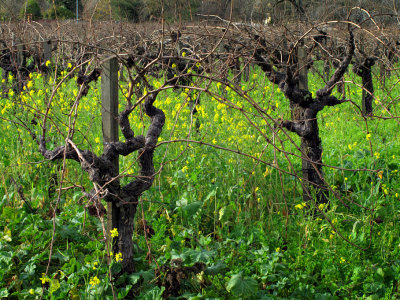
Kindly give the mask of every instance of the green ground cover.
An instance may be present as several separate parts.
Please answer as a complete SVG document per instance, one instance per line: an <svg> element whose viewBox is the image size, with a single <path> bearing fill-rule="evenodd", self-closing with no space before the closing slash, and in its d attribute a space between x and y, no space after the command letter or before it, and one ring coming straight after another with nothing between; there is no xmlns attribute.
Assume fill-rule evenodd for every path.
<svg viewBox="0 0 400 300"><path fill-rule="evenodd" d="M279 131L273 135L273 119L290 119L290 108L282 93L268 82L259 69L253 69L249 82L243 82L240 89L214 82L208 87L212 94L200 93L201 103L195 116L191 118L188 97L196 98L199 91L165 89L154 104L165 111L167 120L155 154L156 168L163 167L151 189L144 194L138 211L135 237L137 273L119 278L114 284L119 298L159 299L168 286L159 286L165 279L166 271L154 272L163 265L170 266L171 259L185 267L204 262L203 271L183 277L179 283L180 294L187 299L397 299L400 275L399 176L400 142L397 135L400 126L397 118L399 89L394 75L386 79L385 90L376 79L375 118L363 119L355 104L361 105L360 81L351 73L346 75L346 80L355 82L346 86L347 99L354 101L323 110L319 115L320 132L324 150L323 154L325 179L332 187L329 206L319 206L325 215L310 216L302 198L300 180L285 172L301 174L301 162L296 144L300 143L296 135ZM57 90L53 88L60 79L33 74L20 95L11 88L16 79L10 77L0 99L0 181L0 296L18 299L80 299L97 299L112 298L108 269L118 270L118 259L114 254L112 266L107 264L107 255L101 221L85 213L82 187L87 191L91 190L90 182L77 163L67 160L62 192L52 185L52 179L60 176L62 162L45 162L25 126L37 135L41 134L42 115L53 93L48 130L49 143L54 147L63 143L68 131L68 114L76 115L74 142L81 148L94 150L98 155L102 152L100 83L92 84L88 95L74 106L74 97L79 92L74 79L62 82ZM120 160L120 169L126 181L137 173L136 158L128 156ZM59 195L60 199L59 211L55 220L55 241L49 271L45 276L53 230L52 211ZM141 133L150 123L138 108L131 119L135 133ZM314 92L323 86L323 81L315 74L309 73L310 90ZM122 110L129 84L121 82L120 105ZM144 219L155 233L146 239L141 225ZM164 79L148 77L155 89L163 85ZM193 86L205 86L200 78L195 80ZM249 155L245 156L221 148L226 148ZM199 141L203 144L183 140Z"/></svg>

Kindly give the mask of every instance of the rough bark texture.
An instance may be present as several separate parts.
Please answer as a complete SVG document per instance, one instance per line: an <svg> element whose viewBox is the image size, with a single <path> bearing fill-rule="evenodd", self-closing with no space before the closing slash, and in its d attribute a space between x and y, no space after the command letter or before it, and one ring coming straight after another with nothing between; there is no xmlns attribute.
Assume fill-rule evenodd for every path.
<svg viewBox="0 0 400 300"><path fill-rule="evenodd" d="M132 238L134 227L134 219L136 212L139 198L143 192L149 189L153 183L155 170L153 163L153 155L155 146L160 135L165 121L165 116L162 110L158 109L153 105L158 93L154 92L149 94L144 103L144 111L151 120L146 136L139 135L135 137L133 132L130 126L128 118L133 109L129 103L124 111L119 114L119 124L126 142L115 142L107 144L102 155L97 157L92 151L78 149L71 140L65 145L52 150L47 150L45 137L41 138L39 149L42 154L46 159L55 160L64 158L74 160L80 163L83 170L87 172L91 181L95 183L98 187L97 191L93 190L88 194L89 202L94 203L91 211L98 215L104 214L104 208L101 203L101 199L108 201L113 201L120 209L118 248L122 255L122 272L131 273L135 271L135 267L133 259L133 242ZM139 155L140 175L138 178L122 187L120 181L115 179L119 174L114 166L113 161L121 155L126 156L137 150ZM82 80L82 84L88 85L91 80Z"/></svg>
<svg viewBox="0 0 400 300"><path fill-rule="evenodd" d="M372 102L374 95L374 91L371 68L375 63L375 57L368 57L360 64L355 64L352 71L362 78L363 89L362 96L362 114L365 116L371 116L373 112Z"/></svg>
<svg viewBox="0 0 400 300"><path fill-rule="evenodd" d="M255 51L255 61L263 70L271 82L278 85L290 102L292 109L292 121L283 121L281 125L288 130L297 134L301 139L302 161L303 195L306 200L310 200L311 194L310 185L314 188L316 195L316 203L322 203L327 201L322 170L322 146L318 127L317 114L326 106L333 106L344 102L331 95L333 89L343 76L349 64L354 53L354 39L353 34L350 30L350 36L347 54L333 75L323 88L319 89L316 93L316 97L312 99L312 94L306 89L299 88L299 77L293 75L295 66L288 66L285 73L275 71L267 59L262 56L263 49L260 48Z"/></svg>

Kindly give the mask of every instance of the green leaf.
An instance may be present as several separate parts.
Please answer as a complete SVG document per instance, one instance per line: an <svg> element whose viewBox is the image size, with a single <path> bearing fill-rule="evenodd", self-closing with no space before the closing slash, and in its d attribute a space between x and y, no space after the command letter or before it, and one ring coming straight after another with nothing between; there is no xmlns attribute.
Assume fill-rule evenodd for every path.
<svg viewBox="0 0 400 300"><path fill-rule="evenodd" d="M378 268L376 271L376 274L382 277L383 278L384 278L384 274L385 276L383 269L382 268Z"/></svg>
<svg viewBox="0 0 400 300"><path fill-rule="evenodd" d="M56 279L51 279L50 282L50 288L49 290L50 294L54 293L56 291L60 288L60 284L58 280Z"/></svg>
<svg viewBox="0 0 400 300"><path fill-rule="evenodd" d="M78 191L80 192L75 192L72 198L73 199L73 203L77 203L80 197L81 199L82 195L82 192Z"/></svg>
<svg viewBox="0 0 400 300"><path fill-rule="evenodd" d="M209 263L212 258L215 254L213 251L209 251L201 249L202 250L196 250L188 251L188 254L190 258L191 262L196 263L194 262L198 262Z"/></svg>
<svg viewBox="0 0 400 300"><path fill-rule="evenodd" d="M216 190L211 191L207 196L206 195L205 201L209 200L210 198L215 196L216 194Z"/></svg>
<svg viewBox="0 0 400 300"><path fill-rule="evenodd" d="M111 267L112 274L117 274L121 272L122 268L122 267L121 263L114 262Z"/></svg>
<svg viewBox="0 0 400 300"><path fill-rule="evenodd" d="M343 163L343 168L351 169L353 168L353 164L352 161L346 160L344 160Z"/></svg>
<svg viewBox="0 0 400 300"><path fill-rule="evenodd" d="M315 300L329 300L333 298L331 295L332 294L327 293L321 294L322 293L317 293L315 296Z"/></svg>
<svg viewBox="0 0 400 300"><path fill-rule="evenodd" d="M225 206L226 207L222 207L219 211L219 220L221 221L225 221L223 220L224 218L224 217L226 214L227 207Z"/></svg>
<svg viewBox="0 0 400 300"><path fill-rule="evenodd" d="M127 286L119 290L118 295L118 299L124 299L127 295L131 289L132 287L132 285L127 285Z"/></svg>
<svg viewBox="0 0 400 300"><path fill-rule="evenodd" d="M134 273L140 276L142 279L143 277L144 283L147 283L154 279L154 272L153 270L150 270L146 271L141 271L137 273Z"/></svg>
<svg viewBox="0 0 400 300"><path fill-rule="evenodd" d="M129 277L129 282L133 285L137 283L140 279L140 275L136 274L131 274Z"/></svg>
<svg viewBox="0 0 400 300"><path fill-rule="evenodd" d="M242 272L239 273L234 275L233 274L227 285L227 291L231 293L235 296L242 297L246 297L254 295L258 290L258 284L256 280L252 278L242 276Z"/></svg>
<svg viewBox="0 0 400 300"><path fill-rule="evenodd" d="M227 267L227 266L224 262L220 261L219 262L207 268L205 272L207 274L212 274L214 275L223 272Z"/></svg>
<svg viewBox="0 0 400 300"><path fill-rule="evenodd" d="M181 199L176 202L176 206L179 207L183 207L188 205L188 200L184 197L181 198Z"/></svg>
<svg viewBox="0 0 400 300"><path fill-rule="evenodd" d="M34 275L36 268L36 267L35 263L31 263L29 264L25 267L24 272L28 274L30 276Z"/></svg>
<svg viewBox="0 0 400 300"><path fill-rule="evenodd" d="M2 215L1 217L5 219L15 220L17 216L18 212L16 208L8 207L8 206L3 208Z"/></svg>
<svg viewBox="0 0 400 300"><path fill-rule="evenodd" d="M9 293L7 289L8 288L2 288L0 291L0 297L4 298L2 297L8 297Z"/></svg>
<svg viewBox="0 0 400 300"><path fill-rule="evenodd" d="M64 263L69 261L70 259L70 258L68 255L64 255L59 249L58 252L54 253L52 256L53 259L58 259L59 261Z"/></svg>
<svg viewBox="0 0 400 300"><path fill-rule="evenodd" d="M369 296L365 299L370 300L374 300L383 299L378 295L374 294Z"/></svg>
<svg viewBox="0 0 400 300"><path fill-rule="evenodd" d="M188 204L182 207L183 211L185 211L187 213L188 217L195 215L202 206L204 204L200 201L196 201Z"/></svg>
<svg viewBox="0 0 400 300"><path fill-rule="evenodd" d="M364 148L363 150L359 150L354 153L354 158L359 159L361 159L367 156L365 155L368 155L368 152L365 152Z"/></svg>
<svg viewBox="0 0 400 300"><path fill-rule="evenodd" d="M159 288L158 285L150 290L138 299L149 300L163 300L162 295L165 289L164 287Z"/></svg>

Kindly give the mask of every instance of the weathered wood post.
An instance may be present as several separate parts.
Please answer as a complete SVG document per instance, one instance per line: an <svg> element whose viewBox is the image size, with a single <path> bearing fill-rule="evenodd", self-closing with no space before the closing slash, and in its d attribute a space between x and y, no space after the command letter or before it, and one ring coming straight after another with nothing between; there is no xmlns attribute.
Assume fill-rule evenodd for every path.
<svg viewBox="0 0 400 300"><path fill-rule="evenodd" d="M307 53L303 46L299 46L301 47L298 47L298 51L297 55L298 55L299 75L299 88L301 89L308 90L308 77L307 58Z"/></svg>
<svg viewBox="0 0 400 300"><path fill-rule="evenodd" d="M321 56L324 60L323 71L324 76L324 80L327 81L330 79L330 60L329 55L325 55L327 54ZM321 42L324 48L326 49L328 45L328 41L326 39ZM333 44L333 41L331 41L331 44Z"/></svg>
<svg viewBox="0 0 400 300"><path fill-rule="evenodd" d="M15 38L15 34L13 32L12 35L12 46L14 51L13 52L15 53L14 60L18 67L22 66L24 62L24 46L21 41L17 38ZM14 52L15 51L17 52Z"/></svg>
<svg viewBox="0 0 400 300"><path fill-rule="evenodd" d="M51 40L46 40L48 41L43 42L43 60L45 64L47 61L51 61L52 56L51 51L52 53L52 44Z"/></svg>
<svg viewBox="0 0 400 300"><path fill-rule="evenodd" d="M52 43L50 39L43 42L43 53L41 65L40 69L45 75L43 80L47 81L50 73L46 63L49 61L51 62L52 56Z"/></svg>
<svg viewBox="0 0 400 300"><path fill-rule="evenodd" d="M111 58L102 65L103 70L101 78L102 121L103 141L104 147L108 142L117 142L119 138L118 131L118 119L117 121L118 113L118 62L117 58ZM107 202L107 227L108 241L113 248L115 253L117 248L117 239L113 240L110 235L110 231L116 227L118 230L119 209L114 202ZM119 168L119 163L117 159L114 163L117 169Z"/></svg>
<svg viewBox="0 0 400 300"><path fill-rule="evenodd" d="M18 67L21 67L25 65L25 64L24 54L25 48L21 41L18 41L17 48L17 63Z"/></svg>
<svg viewBox="0 0 400 300"><path fill-rule="evenodd" d="M386 73L385 62L383 59L380 63L380 78L379 76L381 88L384 88L386 83Z"/></svg>
<svg viewBox="0 0 400 300"><path fill-rule="evenodd" d="M16 73L16 79L18 94L21 90L22 92L23 84L22 79L20 73L20 69L25 65L24 52L24 46L20 40L15 38L15 34L12 34L12 46L14 55L13 59L13 63L15 67Z"/></svg>
<svg viewBox="0 0 400 300"><path fill-rule="evenodd" d="M250 78L250 61L248 60L244 60L244 65L243 76L243 80L246 82L248 82Z"/></svg>

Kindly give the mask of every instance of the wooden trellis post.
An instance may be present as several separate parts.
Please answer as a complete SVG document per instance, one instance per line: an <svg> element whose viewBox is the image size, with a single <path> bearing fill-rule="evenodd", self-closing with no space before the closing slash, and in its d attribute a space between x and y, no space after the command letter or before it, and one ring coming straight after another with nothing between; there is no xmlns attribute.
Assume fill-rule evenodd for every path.
<svg viewBox="0 0 400 300"><path fill-rule="evenodd" d="M307 58L307 53L303 46L300 46L298 49L298 53L299 73L299 88L301 89L308 90L308 77Z"/></svg>
<svg viewBox="0 0 400 300"><path fill-rule="evenodd" d="M17 47L17 63L18 67L20 67L24 66L25 61L24 60L24 54L25 48L23 44L19 41Z"/></svg>
<svg viewBox="0 0 400 300"><path fill-rule="evenodd" d="M17 70L17 84L16 89L17 87L18 92L22 91L22 87L23 85L19 72L20 68L24 66L25 65L24 56L24 52L25 48L21 41L18 39L16 39L14 34L12 34L12 46L14 54L14 63Z"/></svg>
<svg viewBox="0 0 400 300"><path fill-rule="evenodd" d="M43 42L43 59L46 64L47 61L51 61L52 56L51 51L52 53L52 44L51 40L46 40L48 41Z"/></svg>
<svg viewBox="0 0 400 300"><path fill-rule="evenodd" d="M12 33L12 47L15 49L13 49L15 52L16 50L14 60L15 58L15 63L16 63L18 67L21 67L23 65L24 61L24 46L21 41L17 38L16 39L14 33Z"/></svg>
<svg viewBox="0 0 400 300"><path fill-rule="evenodd" d="M250 61L246 60L243 61L244 65L243 76L243 80L246 82L248 82L250 78Z"/></svg>
<svg viewBox="0 0 400 300"><path fill-rule="evenodd" d="M104 146L110 142L115 142L119 140L118 131L118 119L117 121L118 113L118 62L117 58L111 58L102 65L101 87L102 97L101 95L102 105L102 120L103 142ZM119 209L114 202L107 202L107 230L108 242L111 242L115 251L117 244L114 240L113 242L109 232L116 227L118 230ZM118 159L114 162L116 168L119 169L119 164Z"/></svg>

